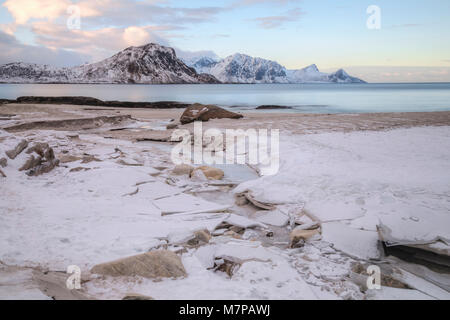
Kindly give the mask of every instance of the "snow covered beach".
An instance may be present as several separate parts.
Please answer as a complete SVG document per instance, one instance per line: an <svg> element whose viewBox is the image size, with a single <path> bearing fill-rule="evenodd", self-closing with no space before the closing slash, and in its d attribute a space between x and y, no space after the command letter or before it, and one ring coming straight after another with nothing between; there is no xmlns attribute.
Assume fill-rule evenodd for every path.
<svg viewBox="0 0 450 320"><path fill-rule="evenodd" d="M48 143L61 163L48 173L35 177L18 170L29 156L24 151L2 168L6 177L0 177L0 298L28 297L39 299L66 295L64 284L59 282L70 264L81 267L83 282L80 292L83 298L120 299L132 293L163 299L374 299L416 298L449 299L450 275L421 266L421 277L416 266L384 255L377 230L380 225L389 226L391 239L410 240L412 245L420 245L449 254L450 224L450 113L371 114L351 115L293 115L245 113L243 119L214 119L204 123L204 128L280 128L280 170L278 175L259 177L256 169L246 166L223 166L224 179L212 180L175 173L169 154L173 144L162 138L170 134L165 128L171 119L179 119L183 110L105 109L98 107L6 104L0 106L2 129L23 122L132 115L121 124L100 123L79 128L67 126L55 129L36 128L11 132L0 130L1 156L22 140ZM169 250L177 253L185 270L185 277L151 279L143 277L98 275L90 272L95 265L156 250ZM382 265L384 283L381 290L367 290L361 282L356 266ZM292 247L292 230L313 231L302 239L302 245ZM207 240L192 244L192 234L205 230ZM238 201L240 195L249 192L253 201ZM258 209L258 204L269 204L274 210ZM192 128L192 123L181 127Z"/></svg>

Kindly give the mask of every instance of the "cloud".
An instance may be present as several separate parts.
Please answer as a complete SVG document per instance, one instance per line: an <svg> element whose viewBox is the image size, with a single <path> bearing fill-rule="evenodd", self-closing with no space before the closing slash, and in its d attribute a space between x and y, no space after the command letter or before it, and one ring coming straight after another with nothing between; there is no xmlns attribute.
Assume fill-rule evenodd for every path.
<svg viewBox="0 0 450 320"><path fill-rule="evenodd" d="M233 7L248 6L256 5L261 4L274 4L278 5L287 4L292 2L297 3L301 2L301 0L239 0L241 1L237 1L232 4Z"/></svg>
<svg viewBox="0 0 450 320"><path fill-rule="evenodd" d="M42 64L49 64L53 66L69 66L78 65L90 60L90 56L71 51L59 49L50 49L45 47L39 46L24 45L17 41L17 39L13 36L4 32L0 31L0 64L15 62L26 62Z"/></svg>
<svg viewBox="0 0 450 320"><path fill-rule="evenodd" d="M176 7L170 6L168 1L158 0L144 0L140 1L124 0L14 0L6 0L3 4L14 18L14 22L9 24L0 24L0 30L14 36L17 26L30 29L34 37L33 41L41 46L54 50L59 49L74 52L78 52L85 56L90 56L92 61L101 60L129 46L139 46L153 41L163 45L169 45L168 39L180 37L180 34L172 31L186 29L188 25L212 21L220 12L229 8L209 6L195 8L189 7ZM67 29L67 23L72 13L67 9L74 4L79 8L81 29Z"/></svg>
<svg viewBox="0 0 450 320"><path fill-rule="evenodd" d="M70 14L67 9L74 4L79 8L82 24L92 28L99 28L107 26L125 27L130 25L153 24L161 23L165 24L170 23L181 25L192 23L199 23L213 20L217 14L224 10L229 10L225 8L212 6L195 8L162 6L163 1L153 1L149 0L136 2L131 0L86 0L82 1L64 0L6 0L3 6L7 8L15 20L15 24L25 24L30 21L36 20L40 20L63 23L69 18Z"/></svg>
<svg viewBox="0 0 450 320"><path fill-rule="evenodd" d="M285 13L284 15L270 16L256 18L251 20L257 22L259 26L265 29L271 29L276 28L282 25L287 22L297 21L302 14L304 14L300 9L296 8Z"/></svg>
<svg viewBox="0 0 450 320"><path fill-rule="evenodd" d="M14 34L17 28L17 25L14 23L8 23L6 24L0 24L0 31L2 31L7 34L11 35L15 35Z"/></svg>
<svg viewBox="0 0 450 320"><path fill-rule="evenodd" d="M131 26L124 28L106 28L94 30L69 30L65 26L53 24L49 22L35 22L32 29L36 38L36 42L43 46L50 48L63 48L67 50L77 51L85 55L91 55L91 61L97 61L105 58L127 47L143 45L151 42L155 42L164 45L168 45L168 41L156 33L159 31L163 32L171 27L157 26Z"/></svg>
<svg viewBox="0 0 450 320"><path fill-rule="evenodd" d="M193 51L189 51L183 50L179 48L174 48L178 57L184 60L189 60L200 57L209 57L215 59L219 59L219 56L214 52L210 50Z"/></svg>

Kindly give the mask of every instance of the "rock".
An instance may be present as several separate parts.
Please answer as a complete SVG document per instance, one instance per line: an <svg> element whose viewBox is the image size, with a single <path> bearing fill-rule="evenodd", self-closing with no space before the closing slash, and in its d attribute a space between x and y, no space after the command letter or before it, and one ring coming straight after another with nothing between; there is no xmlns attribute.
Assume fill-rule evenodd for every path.
<svg viewBox="0 0 450 320"><path fill-rule="evenodd" d="M30 176L37 176L46 173L50 172L53 168L59 165L59 160L55 158L54 150L46 143L42 143L36 142L31 147L27 149L26 153L30 155L26 161L19 170L20 171L29 170L25 173Z"/></svg>
<svg viewBox="0 0 450 320"><path fill-rule="evenodd" d="M249 202L247 198L243 194L239 194L235 196L235 204L238 206L243 206L248 204Z"/></svg>
<svg viewBox="0 0 450 320"><path fill-rule="evenodd" d="M99 106L119 108L145 108L158 109L181 108L186 108L189 104L170 101L144 102L116 101L103 101L92 97L74 96L59 96L55 97L47 96L24 96L22 97L18 97L17 100L9 100L10 102L32 104L67 104L72 105L95 106Z"/></svg>
<svg viewBox="0 0 450 320"><path fill-rule="evenodd" d="M197 246L209 243L211 236L210 232L206 229L204 229L202 230L196 231L193 238L187 241L187 244L191 246Z"/></svg>
<svg viewBox="0 0 450 320"><path fill-rule="evenodd" d="M198 170L201 170L208 179L213 180L220 180L223 178L224 174L223 170L217 168L207 166L203 166L196 168L191 174L192 176L194 172Z"/></svg>
<svg viewBox="0 0 450 320"><path fill-rule="evenodd" d="M78 172L84 170L82 171L86 171L91 170L91 168L81 167L75 167L77 168L73 168L68 171L71 172Z"/></svg>
<svg viewBox="0 0 450 320"><path fill-rule="evenodd" d="M7 166L7 159L3 157L4 158L0 158L0 166L4 168Z"/></svg>
<svg viewBox="0 0 450 320"><path fill-rule="evenodd" d="M141 166L145 165L142 163L138 163L136 160L132 159L123 160L125 159L119 159L116 163L127 166Z"/></svg>
<svg viewBox="0 0 450 320"><path fill-rule="evenodd" d="M42 143L36 142L30 147L26 150L27 155L28 154L30 154L34 152L42 157L46 156L44 154L45 150L49 149L49 145L46 143Z"/></svg>
<svg viewBox="0 0 450 320"><path fill-rule="evenodd" d="M170 172L174 175L178 175L176 176L183 175L191 175L191 174L194 169L194 167L190 165L186 164L179 164L181 165L176 165L174 169Z"/></svg>
<svg viewBox="0 0 450 320"><path fill-rule="evenodd" d="M27 172L25 173L29 176L37 176L46 173L50 172L54 168L59 165L59 160L55 159L53 160L44 162L38 166L34 167L36 168L31 169Z"/></svg>
<svg viewBox="0 0 450 320"><path fill-rule="evenodd" d="M222 259L220 258L215 260L214 265L214 270L216 271L220 271L225 273L231 278L236 271L241 267L241 264L227 259Z"/></svg>
<svg viewBox="0 0 450 320"><path fill-rule="evenodd" d="M95 162L99 162L103 161L99 159L92 155L85 155L84 157L83 155L82 162L80 163L85 164L95 161Z"/></svg>
<svg viewBox="0 0 450 320"><path fill-rule="evenodd" d="M226 231L223 235L225 236L229 236L235 239L242 239L242 236L239 234L231 230Z"/></svg>
<svg viewBox="0 0 450 320"><path fill-rule="evenodd" d="M186 276L186 271L179 256L172 252L167 250L161 250L159 251L154 251L130 257L125 258L110 262L96 265L91 270L92 273L111 276L115 277L120 276L141 276L147 278L174 278Z"/></svg>
<svg viewBox="0 0 450 320"><path fill-rule="evenodd" d="M139 294L129 293L131 294L127 294L122 300L155 300L152 297Z"/></svg>
<svg viewBox="0 0 450 320"><path fill-rule="evenodd" d="M8 157L13 160L14 159L28 146L28 141L24 139L22 140L21 140L15 148L11 150L5 152Z"/></svg>
<svg viewBox="0 0 450 320"><path fill-rule="evenodd" d="M34 155L30 155L24 164L19 168L19 172L20 171L28 170L37 166L41 164L42 158L39 154L35 158Z"/></svg>
<svg viewBox="0 0 450 320"><path fill-rule="evenodd" d="M292 107L287 106L271 105L261 105L256 108L256 110L263 110L280 109L292 109Z"/></svg>
<svg viewBox="0 0 450 320"><path fill-rule="evenodd" d="M63 163L68 163L77 161L82 160L82 157L75 156L71 155L63 155L59 157L60 162Z"/></svg>
<svg viewBox="0 0 450 320"><path fill-rule="evenodd" d="M101 116L93 118L68 119L58 120L48 120L29 122L14 125L4 128L8 132L15 132L31 130L62 130L67 131L92 129L100 127L106 124L113 125L117 125L125 123L131 121L131 116L127 115L119 116Z"/></svg>
<svg viewBox="0 0 450 320"><path fill-rule="evenodd" d="M175 123L171 123L166 126L166 129L170 130L171 129L177 129L179 125L179 123L173 122Z"/></svg>
<svg viewBox="0 0 450 320"><path fill-rule="evenodd" d="M320 227L320 223L315 221L314 222L306 223L298 226L293 230L312 230L316 229Z"/></svg>
<svg viewBox="0 0 450 320"><path fill-rule="evenodd" d="M290 247L293 248L301 247L303 246L305 241L306 241L317 234L319 234L319 229L310 230L294 229L290 234Z"/></svg>
<svg viewBox="0 0 450 320"><path fill-rule="evenodd" d="M236 195L236 199L241 198L239 197L244 197L251 203L256 207L261 209L268 210L273 210L277 207L273 204L264 202L256 199L250 191L244 191L246 192L238 193Z"/></svg>
<svg viewBox="0 0 450 320"><path fill-rule="evenodd" d="M181 124L185 124L196 121L207 121L211 119L219 119L223 118L238 119L243 117L241 114L235 113L213 105L205 105L196 103L186 108L180 119Z"/></svg>

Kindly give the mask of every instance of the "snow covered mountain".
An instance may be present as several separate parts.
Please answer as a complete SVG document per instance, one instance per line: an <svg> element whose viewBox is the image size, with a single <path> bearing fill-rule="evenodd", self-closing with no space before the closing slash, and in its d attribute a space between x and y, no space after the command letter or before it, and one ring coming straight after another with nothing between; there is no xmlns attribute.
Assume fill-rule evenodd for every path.
<svg viewBox="0 0 450 320"><path fill-rule="evenodd" d="M39 83L70 82L74 77L73 72L68 68L56 68L46 65L33 64L31 63L15 62L17 63L11 63L0 65L0 82L15 83Z"/></svg>
<svg viewBox="0 0 450 320"><path fill-rule="evenodd" d="M129 47L111 57L99 62L70 68L55 68L45 65L41 65L22 63L12 63L0 66L0 82L39 83L138 83L145 84L180 83L218 83L219 81L209 74L198 74L195 69L187 66L184 62L177 58L174 49L151 43L146 45L138 47Z"/></svg>
<svg viewBox="0 0 450 320"><path fill-rule="evenodd" d="M364 83L366 82L358 78L348 75L343 69L340 69L334 73L328 75L329 81L332 82L336 82L343 83L341 82L350 83Z"/></svg>
<svg viewBox="0 0 450 320"><path fill-rule="evenodd" d="M342 69L330 74L319 71L316 65L314 64L302 69L294 70L288 70L284 67L276 62L260 58L255 58L242 54L234 54L224 59L217 61L207 57L199 57L195 60L187 62L189 66L195 68L197 72L208 73L212 75L222 82L227 83L364 83L364 81L355 77L350 76Z"/></svg>
<svg viewBox="0 0 450 320"><path fill-rule="evenodd" d="M227 83L287 83L285 68L277 63L276 62L260 58L256 58L246 55L237 53L215 63L201 59L197 63L192 66L195 68L200 68L203 72L211 74L221 81Z"/></svg>
<svg viewBox="0 0 450 320"><path fill-rule="evenodd" d="M213 66L217 64L220 60L221 59L215 59L210 57L202 56L204 57L199 57L187 60L183 60L188 66L192 67L199 73L208 73Z"/></svg>
<svg viewBox="0 0 450 320"><path fill-rule="evenodd" d="M173 48L151 43L137 47L130 47L100 62L68 68L57 68L46 65L42 65L18 62L0 65L0 82L7 83L138 83L142 84L209 83L299 83L364 83L364 81L349 75L341 69L331 74L320 72L315 64L299 70L288 70L283 66L274 61L253 57L238 53L222 59L215 56L198 56L183 60L178 58Z"/></svg>

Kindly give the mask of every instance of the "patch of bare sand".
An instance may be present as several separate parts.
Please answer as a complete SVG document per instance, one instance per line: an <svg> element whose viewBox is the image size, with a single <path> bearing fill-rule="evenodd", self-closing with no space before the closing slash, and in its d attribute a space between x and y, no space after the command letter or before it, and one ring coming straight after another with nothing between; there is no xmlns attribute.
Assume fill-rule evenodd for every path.
<svg viewBox="0 0 450 320"><path fill-rule="evenodd" d="M422 126L445 126L450 125L450 111L436 112L381 113L349 114L312 114L290 113L266 113L254 112L243 112L244 118L240 119L214 119L203 123L204 129L212 128L227 129L265 128L270 129L277 129L294 134L302 134L335 131L344 132L366 130L381 130ZM31 104L6 104L0 106L0 114L14 114L18 120L23 121L53 120L60 119L74 119L76 114L80 118L119 115L129 115L133 118L143 121L168 120L173 119L178 121L184 109L145 109L111 108L86 106ZM179 126L192 130L193 123Z"/></svg>

